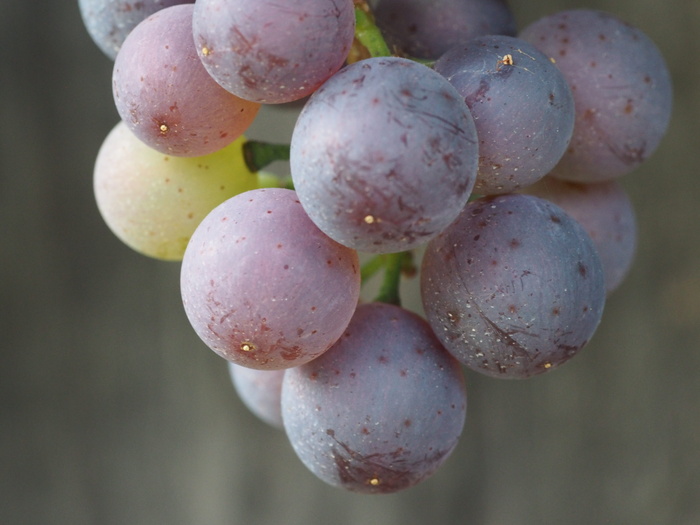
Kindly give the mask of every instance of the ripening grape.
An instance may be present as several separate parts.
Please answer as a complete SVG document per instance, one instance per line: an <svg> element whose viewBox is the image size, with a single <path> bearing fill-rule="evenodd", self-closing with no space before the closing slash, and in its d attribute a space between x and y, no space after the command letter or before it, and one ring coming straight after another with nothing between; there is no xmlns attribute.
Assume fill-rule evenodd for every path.
<svg viewBox="0 0 700 525"><path fill-rule="evenodd" d="M281 390L285 370L260 370L237 365L228 361L229 371L234 388L243 403L253 414L266 423L277 428L283 428L281 409Z"/></svg>
<svg viewBox="0 0 700 525"><path fill-rule="evenodd" d="M120 121L107 136L100 149L95 164L93 181L97 206L106 223L119 239L139 253L163 260L181 260L190 237L203 218L218 205L234 195L257 187L257 175L248 171L243 158L242 145L246 138L241 137L225 148L209 155L198 157L176 157L165 155L145 145Z"/></svg>
<svg viewBox="0 0 700 525"><path fill-rule="evenodd" d="M110 58L114 60L126 36L142 21L152 14L164 8L174 5L188 3L194 3L195 0L142 0L134 1L126 0L122 1L108 0L78 0L79 7L84 24L90 36L100 49Z"/></svg>
<svg viewBox="0 0 700 525"><path fill-rule="evenodd" d="M352 0L286 0L282 2L267 0L198 0L195 6L193 22L193 32L199 58L213 78L228 91L242 98L261 103L280 103L298 100L307 96L343 65L353 41L355 19Z"/></svg>
<svg viewBox="0 0 700 525"><path fill-rule="evenodd" d="M388 493L405 489L429 477L448 457L456 445L463 428L466 414L466 394L463 374L458 362L445 351L425 321L415 314L396 306L382 303L361 304L342 338L326 353L312 362L286 371L282 387L282 410L284 426L294 450L305 465L322 480L332 485L356 492L371 493Z"/></svg>
<svg viewBox="0 0 700 525"><path fill-rule="evenodd" d="M463 97L473 116L479 140L479 167L474 192L481 195L507 193L532 184L548 173L562 157L571 139L575 116L573 97L565 78L549 58L527 42L510 36L490 35L473 39L451 49L437 60L433 68L447 78Z"/></svg>
<svg viewBox="0 0 700 525"><path fill-rule="evenodd" d="M230 361L251 368L271 370L296 366L321 355L340 337L350 320L359 298L360 282L359 260L356 252L337 243L321 232L306 215L294 191L278 188L265 188L240 194L219 205L201 222L187 246L181 269L181 292L186 313L197 334L215 352Z"/></svg>
<svg viewBox="0 0 700 525"><path fill-rule="evenodd" d="M520 35L554 60L572 89L576 110L576 119L571 145L551 174L556 177L579 182L598 182L612 179L632 171L654 152L666 131L670 118L672 102L672 89L669 71L661 54L655 44L640 30L608 13L581 9L561 12L544 18L525 28Z"/></svg>
<svg viewBox="0 0 700 525"><path fill-rule="evenodd" d="M408 55L417 58L436 59L452 47L472 38L485 35L515 35L516 27L514 18L505 0L375 0L376 6L374 12L377 23L391 48L397 48Z"/></svg>
<svg viewBox="0 0 700 525"><path fill-rule="evenodd" d="M582 225L590 236L600 256L605 276L606 289L608 295L617 289L627 274L633 262L637 243L637 225L633 206L627 194L618 181L614 180L600 183L584 184L566 181L550 177L546 177L526 189L525 192L551 201L559 206Z"/></svg>
<svg viewBox="0 0 700 525"><path fill-rule="evenodd" d="M192 16L194 5L186 4L169 7L159 11L142 22L129 34L116 58L113 73L113 95L120 117L139 138L151 147L168 155L183 156L199 156L212 153L234 141L249 127L258 112L259 104L241 99L226 91L210 77L197 56L192 35Z"/></svg>
<svg viewBox="0 0 700 525"><path fill-rule="evenodd" d="M321 230L340 243L358 250L373 253L386 253L407 250L425 243L449 225L467 202L474 184L478 160L476 133L473 120L466 105L455 89L445 78L426 66L403 58L388 57L369 59L354 63L338 72L310 97L299 116L293 131L290 158L291 173L295 188L306 211Z"/></svg>
<svg viewBox="0 0 700 525"><path fill-rule="evenodd" d="M601 318L605 300L605 288L602 264L591 239L580 224L551 202L531 195L511 194L475 200L467 205L459 217L445 232L429 243L421 266L421 295L427 319L438 337L452 354L473 370L499 378L524 378L553 369L575 355L591 338Z"/></svg>

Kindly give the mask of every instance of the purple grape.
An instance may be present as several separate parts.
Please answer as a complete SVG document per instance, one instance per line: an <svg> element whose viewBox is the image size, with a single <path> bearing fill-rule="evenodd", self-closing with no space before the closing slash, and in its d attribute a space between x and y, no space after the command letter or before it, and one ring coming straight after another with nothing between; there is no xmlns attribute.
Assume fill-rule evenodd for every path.
<svg viewBox="0 0 700 525"><path fill-rule="evenodd" d="M605 276L606 288L608 295L618 288L630 269L635 255L637 239L637 228L634 208L624 189L617 180L591 184L583 184L565 181L550 177L546 177L528 188L524 192L547 199L559 206L580 223L591 237L600 256Z"/></svg>
<svg viewBox="0 0 700 525"><path fill-rule="evenodd" d="M197 0L193 20L194 36L198 54L205 67L221 86L239 97L261 103L280 103L293 101L308 96L343 65L353 41L355 20L352 0L287 0L283 2L268 0Z"/></svg>
<svg viewBox="0 0 700 525"><path fill-rule="evenodd" d="M89 34L98 47L110 58L114 60L123 42L129 33L142 21L152 14L164 8L174 5L189 3L194 3L195 0L78 0L79 7L84 24Z"/></svg>
<svg viewBox="0 0 700 525"><path fill-rule="evenodd" d="M551 174L556 177L579 182L598 182L612 179L632 171L655 151L667 129L672 108L672 89L670 75L664 60L656 46L643 32L610 14L591 10L570 10L548 16L532 24L523 30L520 36L554 59L570 85L575 100L576 120L571 145Z"/></svg>
<svg viewBox="0 0 700 525"><path fill-rule="evenodd" d="M494 194L507 193L532 184L548 173L558 162L566 150L572 135L575 116L573 97L564 77L549 59L528 42L509 36L490 35L473 39L449 50L435 64L434 69L447 78L464 98L473 115L479 141L479 169L474 190L477 194Z"/></svg>
<svg viewBox="0 0 700 525"><path fill-rule="evenodd" d="M241 99L226 91L210 77L197 56L193 41L191 24L194 5L187 4L170 7L159 11L142 22L128 35L115 61L113 76L113 94L120 117L137 137L151 147L163 153L175 156L201 156L215 152L231 143L249 127L258 112L259 104Z"/></svg>
<svg viewBox="0 0 700 525"><path fill-rule="evenodd" d="M424 320L415 314L396 306L380 303L361 304L342 338L323 356L303 366L286 371L282 389L282 409L284 426L294 450L305 465L326 483L352 491L368 493L388 493L405 489L429 477L448 457L456 445L463 428L466 414L466 392L461 367L442 347Z"/></svg>
<svg viewBox="0 0 700 525"><path fill-rule="evenodd" d="M497 34L514 36L516 32L515 20L505 0L378 0L374 12L377 23L389 45L415 58L436 59L452 47L472 38L485 35Z"/></svg>
<svg viewBox="0 0 700 525"><path fill-rule="evenodd" d="M218 206L202 221L190 240L184 256L181 271L181 291L186 313L197 334L215 352L230 361L251 368L271 370L296 366L321 355L340 337L350 321L359 297L360 273L357 253L333 241L321 232L308 218L293 191L279 188L253 190L237 195Z"/></svg>
<svg viewBox="0 0 700 525"><path fill-rule="evenodd" d="M511 194L476 200L470 203L455 222L442 234L428 244L422 264L421 296L428 321L448 351L473 370L498 378L524 378L553 369L575 355L592 336L601 318L605 300L605 289L602 265L591 239L579 224L559 207L546 200L530 195Z"/></svg>
<svg viewBox="0 0 700 525"><path fill-rule="evenodd" d="M243 403L253 414L266 423L274 427L282 429L283 425L281 411L281 389L285 370L259 370L241 366L228 362L229 371L234 388Z"/></svg>
<svg viewBox="0 0 700 525"><path fill-rule="evenodd" d="M408 250L425 243L449 225L457 216L469 198L475 180L478 158L475 126L466 104L448 81L428 67L403 58L389 57L367 59L348 66L329 79L307 102L298 118L292 135L290 161L292 178L302 204L313 221L329 236L342 244L365 252L384 253Z"/></svg>

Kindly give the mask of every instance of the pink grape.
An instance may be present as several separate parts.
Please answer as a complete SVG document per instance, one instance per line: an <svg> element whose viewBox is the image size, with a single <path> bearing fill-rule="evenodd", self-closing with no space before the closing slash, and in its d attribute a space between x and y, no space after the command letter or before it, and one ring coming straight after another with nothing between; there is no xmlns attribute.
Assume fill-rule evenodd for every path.
<svg viewBox="0 0 700 525"><path fill-rule="evenodd" d="M352 0L286 0L282 2L267 0L198 0L195 6L193 22L193 33L200 59L213 78L228 91L242 98L262 103L280 103L294 101L309 95L342 66L350 50L354 33L354 13Z"/></svg>
<svg viewBox="0 0 700 525"><path fill-rule="evenodd" d="M237 195L218 206L200 223L185 251L181 272L181 292L186 313L195 331L212 350L229 361L252 368L271 370L297 366L321 355L340 337L350 321L358 301L360 288L359 260L356 252L337 243L321 232L306 215L294 191L278 188L254 190Z"/></svg>
<svg viewBox="0 0 700 525"><path fill-rule="evenodd" d="M224 90L210 77L197 56L192 36L192 22L193 4L184 4L166 8L152 15L137 26L125 40L116 58L113 73L113 96L120 116L135 135L151 147L166 154L177 156L199 156L212 153L228 145L245 132L253 121L259 109L259 104L241 99Z"/></svg>

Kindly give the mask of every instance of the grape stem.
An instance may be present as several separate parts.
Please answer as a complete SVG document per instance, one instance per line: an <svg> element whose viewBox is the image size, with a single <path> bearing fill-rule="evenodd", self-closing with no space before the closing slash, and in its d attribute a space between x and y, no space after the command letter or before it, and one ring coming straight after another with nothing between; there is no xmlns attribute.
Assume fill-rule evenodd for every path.
<svg viewBox="0 0 700 525"><path fill-rule="evenodd" d="M243 156L247 167L251 172L255 173L261 170L273 162L278 161L285 161L289 160L290 152L290 144L276 144L252 140L247 140L243 145Z"/></svg>
<svg viewBox="0 0 700 525"><path fill-rule="evenodd" d="M391 56L392 54L380 30L376 25L370 8L366 0L355 0L355 18L356 22L355 29L355 38L357 42L363 46L371 57L376 57Z"/></svg>
<svg viewBox="0 0 700 525"><path fill-rule="evenodd" d="M370 260L362 267L361 272L363 282L374 274L380 269L384 268L384 277L377 295L373 301L393 304L399 306L401 305L399 289L401 276L403 274L410 275L415 274L415 267L413 261L413 253L410 251L380 255Z"/></svg>

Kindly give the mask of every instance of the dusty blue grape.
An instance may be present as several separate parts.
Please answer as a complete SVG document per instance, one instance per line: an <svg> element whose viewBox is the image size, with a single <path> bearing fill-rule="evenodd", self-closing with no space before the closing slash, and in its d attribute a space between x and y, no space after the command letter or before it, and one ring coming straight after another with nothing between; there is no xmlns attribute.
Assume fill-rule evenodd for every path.
<svg viewBox="0 0 700 525"><path fill-rule="evenodd" d="M544 176L557 164L568 147L573 131L575 114L573 97L565 78L549 58L529 43L510 36L490 35L473 39L448 50L434 65L435 70L447 78L464 98L473 115L479 140L479 171L474 190L478 195L507 193L532 184Z"/></svg>
<svg viewBox="0 0 700 525"><path fill-rule="evenodd" d="M312 362L286 371L282 387L282 411L284 426L294 450L305 465L322 480L334 486L361 493L388 493L405 489L427 479L447 458L454 449L462 432L466 415L466 393L463 374L458 362L445 351L423 318L400 307L381 303L361 304L342 338L325 354Z"/></svg>
<svg viewBox="0 0 700 525"><path fill-rule="evenodd" d="M194 0L143 0L135 1L125 0L121 1L109 0L78 0L79 7L84 24L89 34L97 46L110 58L114 60L126 37L138 24L152 14L164 8L177 4L194 3Z"/></svg>
<svg viewBox="0 0 700 525"><path fill-rule="evenodd" d="M526 193L539 196L555 203L580 223L591 237L601 258L605 277L607 295L609 295L621 285L631 268L636 252L638 231L634 207L627 193L618 180L604 182L585 184L566 181L552 177L546 177L524 190Z"/></svg>
<svg viewBox="0 0 700 525"><path fill-rule="evenodd" d="M421 269L421 296L427 319L440 340L453 355L473 370L498 378L525 378L554 369L574 356L592 337L601 319L606 297L602 264L591 239L580 224L553 203L531 195L511 194L482 198L470 203L452 225L427 246Z"/></svg>
<svg viewBox="0 0 700 525"><path fill-rule="evenodd" d="M266 423L273 427L281 429L283 425L281 411L281 389L285 370L260 370L238 365L228 361L229 373L235 390L242 402L253 414Z"/></svg>
<svg viewBox="0 0 700 525"><path fill-rule="evenodd" d="M374 11L377 23L391 46L410 56L428 59L436 59L450 48L473 37L493 34L516 35L516 24L512 13L505 0L378 0Z"/></svg>
<svg viewBox="0 0 700 525"><path fill-rule="evenodd" d="M526 27L519 36L534 45L554 60L572 89L576 108L576 120L571 144L558 165L552 170L552 175L563 179L581 182L598 182L615 178L632 171L648 158L657 148L667 129L670 119L673 95L670 75L664 59L654 42L639 29L608 13L581 9L560 12L546 17Z"/></svg>
<svg viewBox="0 0 700 525"><path fill-rule="evenodd" d="M299 116L293 131L290 158L291 173L295 188L306 211L319 228L336 241L357 250L374 253L387 253L407 250L426 243L454 220L468 200L475 181L478 159L478 150L475 126L468 108L453 86L443 77L424 65L403 58L387 57L362 60L342 69L311 96Z"/></svg>

